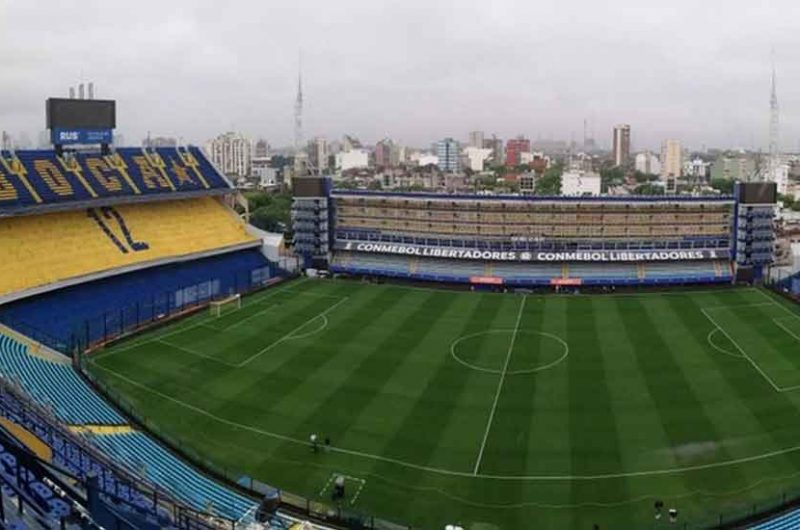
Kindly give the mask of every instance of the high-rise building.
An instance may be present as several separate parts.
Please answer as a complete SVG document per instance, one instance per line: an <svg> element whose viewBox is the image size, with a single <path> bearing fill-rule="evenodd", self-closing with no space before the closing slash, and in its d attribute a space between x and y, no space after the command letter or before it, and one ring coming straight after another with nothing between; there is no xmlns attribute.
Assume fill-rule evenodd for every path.
<svg viewBox="0 0 800 530"><path fill-rule="evenodd" d="M505 164L509 166L516 166L522 164L522 153L531 153L531 143L529 139L520 136L514 139L510 139L506 142L505 157Z"/></svg>
<svg viewBox="0 0 800 530"><path fill-rule="evenodd" d="M328 143L326 139L321 137L317 137L309 141L307 148L309 170L314 174L325 174L329 168L329 155L330 155Z"/></svg>
<svg viewBox="0 0 800 530"><path fill-rule="evenodd" d="M680 141L675 139L667 139L662 143L661 158L662 169L661 174L662 180L666 181L667 191L676 191L677 181L682 175L683 164L682 163L682 147Z"/></svg>
<svg viewBox="0 0 800 530"><path fill-rule="evenodd" d="M375 165L378 167L389 168L399 166L399 159L400 149L390 138L384 138L375 145Z"/></svg>
<svg viewBox="0 0 800 530"><path fill-rule="evenodd" d="M446 138L436 143L436 152L438 159L438 165L439 169L445 172L455 172L459 171L460 163L461 150L458 142L452 138Z"/></svg>
<svg viewBox="0 0 800 530"><path fill-rule="evenodd" d="M483 148L487 148L492 150L491 159L493 164L497 166L505 165L505 156L503 140L493 135L491 139L484 139Z"/></svg>
<svg viewBox="0 0 800 530"><path fill-rule="evenodd" d="M613 134L613 157L615 166L622 166L628 163L630 155L630 142L631 130L630 125L625 124L621 124L614 127Z"/></svg>
<svg viewBox="0 0 800 530"><path fill-rule="evenodd" d="M261 158L261 159L269 157L270 147L268 142L264 139L260 139L255 142L253 150L253 158Z"/></svg>
<svg viewBox="0 0 800 530"><path fill-rule="evenodd" d="M485 140L483 131L473 131L469 133L469 147L480 148L480 149L484 148L484 142Z"/></svg>
<svg viewBox="0 0 800 530"><path fill-rule="evenodd" d="M251 156L251 144L250 140L240 133L232 132L228 132L217 137L206 144L206 150L207 154L211 160L224 174L233 176L242 177L248 176L250 172Z"/></svg>
<svg viewBox="0 0 800 530"><path fill-rule="evenodd" d="M660 175L661 171L661 164L658 157L650 151L645 151L645 152L637 154L635 158L635 170L647 174Z"/></svg>

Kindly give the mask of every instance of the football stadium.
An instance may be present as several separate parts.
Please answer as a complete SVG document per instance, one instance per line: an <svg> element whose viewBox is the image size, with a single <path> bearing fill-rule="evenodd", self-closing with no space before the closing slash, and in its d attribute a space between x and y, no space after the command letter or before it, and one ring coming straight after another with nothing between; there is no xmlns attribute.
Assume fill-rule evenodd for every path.
<svg viewBox="0 0 800 530"><path fill-rule="evenodd" d="M240 194L199 148L113 148L114 104L109 101L50 100L47 107L54 148L0 152L0 470L2 519L19 528L267 529L334 528L594 529L725 528L788 529L800 526L800 278L769 281L774 248L775 184L739 183L731 196L555 197L493 196L335 190L329 177L299 177L293 183L293 239L289 249L274 244L274 238L248 224Z"/></svg>

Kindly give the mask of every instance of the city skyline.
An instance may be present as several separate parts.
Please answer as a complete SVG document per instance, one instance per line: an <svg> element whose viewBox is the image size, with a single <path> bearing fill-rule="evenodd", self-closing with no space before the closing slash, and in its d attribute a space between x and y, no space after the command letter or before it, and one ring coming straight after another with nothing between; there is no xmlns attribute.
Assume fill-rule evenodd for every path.
<svg viewBox="0 0 800 530"><path fill-rule="evenodd" d="M150 131L159 136L173 136L198 145L228 129L267 139L275 146L292 145L299 50L303 50L304 134L334 139L351 132L371 144L388 135L405 145L424 146L447 136L465 141L469 131L481 130L502 138L581 138L584 119L601 147L610 148L612 127L618 122L632 125L631 150L657 149L664 138L678 138L689 147L768 148L770 71L770 47L775 46L780 92L782 150L796 150L800 136L799 72L790 67L800 59L800 39L791 24L800 7L790 2L773 2L769 7L734 10L718 1L700 5L680 0L667 7L643 7L630 0L619 0L601 9L574 1L531 5L507 1L489 5L410 2L385 6L348 2L336 6L310 1L276 7L242 1L238 9L220 12L209 2L158 4L159 18L149 16L148 2L122 19L109 4L89 1L68 5L37 5L11 0L0 6L0 49L6 66L0 84L0 128L36 139L43 128L44 98L64 94L79 81L95 81L98 95L119 100L119 131L137 144ZM681 25L683 38L676 39L666 27ZM619 23L619 13L628 14L636 23Z"/></svg>

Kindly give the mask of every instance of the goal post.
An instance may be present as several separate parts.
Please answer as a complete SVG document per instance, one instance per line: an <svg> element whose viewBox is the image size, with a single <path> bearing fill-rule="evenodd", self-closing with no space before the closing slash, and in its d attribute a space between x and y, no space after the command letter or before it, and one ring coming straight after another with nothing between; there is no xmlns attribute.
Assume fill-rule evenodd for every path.
<svg viewBox="0 0 800 530"><path fill-rule="evenodd" d="M241 298L240 293L217 300L212 300L209 305L211 316L219 317L224 314L241 308Z"/></svg>

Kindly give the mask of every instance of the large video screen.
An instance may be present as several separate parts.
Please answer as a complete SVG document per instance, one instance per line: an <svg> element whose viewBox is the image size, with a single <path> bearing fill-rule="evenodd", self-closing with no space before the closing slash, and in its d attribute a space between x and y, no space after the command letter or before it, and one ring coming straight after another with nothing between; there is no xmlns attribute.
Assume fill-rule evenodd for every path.
<svg viewBox="0 0 800 530"><path fill-rule="evenodd" d="M90 100L51 98L46 101L47 129L65 129L69 130L84 129L92 129L96 130L107 129L114 129L116 125L116 115L115 100Z"/></svg>
<svg viewBox="0 0 800 530"><path fill-rule="evenodd" d="M777 201L777 185L772 182L760 182L756 183L739 183L739 202L746 204L775 204Z"/></svg>

